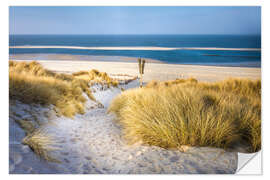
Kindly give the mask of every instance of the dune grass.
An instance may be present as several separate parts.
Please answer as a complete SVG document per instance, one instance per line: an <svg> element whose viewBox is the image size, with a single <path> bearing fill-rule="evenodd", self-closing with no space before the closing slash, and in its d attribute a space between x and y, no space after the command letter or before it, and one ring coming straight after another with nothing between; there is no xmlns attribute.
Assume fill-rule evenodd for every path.
<svg viewBox="0 0 270 180"><path fill-rule="evenodd" d="M88 72L80 72L72 74L55 73L44 68L37 61L27 62L9 61L9 96L10 100L18 100L24 103L29 104L54 105L57 113L69 117L73 117L76 113L84 114L84 105L87 100L82 93L85 93L89 99L96 101L90 89L91 83L97 83L108 84L113 86L117 86L118 82L113 80L105 73L99 72L96 70L92 70ZM50 156L50 152L57 149L54 145L55 143L52 137L47 133L42 130L42 127L35 127L34 122L21 119L17 119L15 122L26 132L26 136L23 140L23 143L29 145L35 153L46 160L51 161L58 162L57 160Z"/></svg>
<svg viewBox="0 0 270 180"><path fill-rule="evenodd" d="M90 89L91 83L101 83L104 85L118 86L118 82L113 80L105 73L99 72L96 70L92 70L88 72L80 72L72 74L55 73L44 68L37 61L26 62L9 61L9 96L10 100L18 100L24 103L29 104L54 105L57 113L68 117L72 117L78 113L82 114L86 111L84 105L87 100L82 93L85 93L89 99L96 101ZM23 143L29 145L35 153L46 160L51 161L58 162L57 160L49 155L51 151L56 150L53 138L47 133L42 130L42 127L36 127L33 122L21 119L14 120L25 132L27 136L23 139Z"/></svg>
<svg viewBox="0 0 270 180"><path fill-rule="evenodd" d="M48 161L61 163L60 162L60 161L50 155L50 152L56 150L60 149L54 145L56 145L56 143L52 137L41 128L40 128L29 134L23 139L23 144L25 144L29 146L38 156Z"/></svg>
<svg viewBox="0 0 270 180"><path fill-rule="evenodd" d="M197 83L198 81L194 78L191 78L187 79L180 79L165 81L159 82L161 81L153 80L148 83L147 83L145 87L148 88L155 88L164 87L164 86L166 87L178 84L185 83Z"/></svg>
<svg viewBox="0 0 270 180"><path fill-rule="evenodd" d="M131 144L140 141L146 144L159 146L165 148L181 148L182 145L195 146L208 146L228 149L239 142L247 143L249 152L254 152L260 150L261 146L261 80L254 81L243 79L229 79L224 81L213 83L203 83L199 82L195 79L189 79L187 80L179 79L174 81L164 82L152 81L143 88L139 88L125 91L114 99L110 106L108 111L116 114L118 123L122 124L124 136Z"/></svg>
<svg viewBox="0 0 270 180"><path fill-rule="evenodd" d="M22 119L16 119L15 122L25 131L26 135L28 135L32 133L36 130L36 128L33 122L31 121L26 120Z"/></svg>
<svg viewBox="0 0 270 180"><path fill-rule="evenodd" d="M90 86L92 82L100 82L107 83L114 86L117 86L117 81L113 81L106 73L102 73L94 70L87 72L87 78L85 77L86 73L84 72L74 73L73 75L60 73L61 74L50 71L43 68L39 63L35 61L29 62L23 62L9 61L9 95L10 99L16 99L28 104L34 103L39 104L46 105L53 104L56 108L57 112L61 115L69 117L73 117L77 113L84 114L84 105L86 101L83 95L84 92L91 100L96 101L90 90Z"/></svg>
<svg viewBox="0 0 270 180"><path fill-rule="evenodd" d="M114 80L108 76L109 75L105 72L100 72L94 69L93 69L89 71L82 71L76 72L72 74L75 78L91 81L93 81L90 83L95 83L104 84L108 86L109 88L110 86L117 87L118 85L118 81Z"/></svg>

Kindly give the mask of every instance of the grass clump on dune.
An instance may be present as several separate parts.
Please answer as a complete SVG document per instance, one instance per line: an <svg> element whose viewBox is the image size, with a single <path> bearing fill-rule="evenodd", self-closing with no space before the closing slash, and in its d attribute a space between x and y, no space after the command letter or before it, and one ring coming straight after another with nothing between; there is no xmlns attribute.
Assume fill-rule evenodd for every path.
<svg viewBox="0 0 270 180"><path fill-rule="evenodd" d="M146 84L148 85L144 86L147 88L152 88L167 87L174 85L180 84L183 83L195 83L199 82L197 80L193 78L188 78L190 79L179 79L166 81L162 82L154 80L153 80Z"/></svg>
<svg viewBox="0 0 270 180"><path fill-rule="evenodd" d="M56 144L56 143L51 136L43 130L41 129L37 129L32 133L28 135L23 139L23 143L29 146L39 157L43 158L48 161L55 162L59 162L60 164L60 161L50 155L50 152L56 150L60 149L54 145Z"/></svg>
<svg viewBox="0 0 270 180"><path fill-rule="evenodd" d="M131 90L125 91L114 99L109 108L109 112L115 113L119 122L123 128L123 132L127 140L131 143L141 141L146 144L159 146L165 148L181 148L182 145L197 146L207 146L223 148L231 147L238 142L244 142L248 144L248 152L254 152L260 150L261 146L261 80L256 81L235 79L231 79L215 83L200 83L192 79L187 80L179 80L167 82L152 82L145 87Z"/></svg>
<svg viewBox="0 0 270 180"><path fill-rule="evenodd" d="M108 75L106 72L100 72L94 69L93 69L89 71L80 71L72 74L75 78L82 79L90 81L92 81L92 83L96 83L105 84L109 86L117 87L118 85L118 81L114 80L110 77Z"/></svg>
<svg viewBox="0 0 270 180"><path fill-rule="evenodd" d="M22 62L10 62L9 83L9 93L10 99L16 99L28 104L34 103L44 105L54 104L58 112L63 115L70 117L77 113L84 113L84 104L86 100L82 94L83 90L81 86L77 86L74 84L79 84L71 76L67 75L60 75L44 69L41 65L35 62L28 63ZM85 85L87 84L85 81Z"/></svg>
<svg viewBox="0 0 270 180"><path fill-rule="evenodd" d="M34 61L30 62L23 62L9 61L9 96L10 100L18 100L26 104L34 104L49 105L51 104L55 106L55 110L61 115L72 117L78 113L83 114L85 110L85 103L87 100L84 92L90 100L96 101L90 89L91 82L89 78L81 78L74 75L57 73L44 69L39 63ZM59 162L57 160L50 156L50 151L56 150L55 143L52 137L40 127L31 121L20 119L16 119L15 122L26 132L26 136L23 140L23 143L29 145L35 153L46 160ZM101 73L95 70L94 73L99 75L90 78L94 81L98 81L102 78L108 81L109 79L106 73Z"/></svg>
<svg viewBox="0 0 270 180"><path fill-rule="evenodd" d="M78 78L74 75L64 74L59 74L45 69L37 62L23 62L9 61L9 95L10 99L20 100L21 102L29 104L34 103L43 105L47 105L51 104L55 105L57 111L62 115L70 117L74 116L77 113L84 114L84 106L86 99L83 95L84 92L91 100L96 101L90 90L90 83L89 79ZM98 70L94 72L99 73ZM91 78L95 80L95 77ZM102 76L106 77L105 75Z"/></svg>

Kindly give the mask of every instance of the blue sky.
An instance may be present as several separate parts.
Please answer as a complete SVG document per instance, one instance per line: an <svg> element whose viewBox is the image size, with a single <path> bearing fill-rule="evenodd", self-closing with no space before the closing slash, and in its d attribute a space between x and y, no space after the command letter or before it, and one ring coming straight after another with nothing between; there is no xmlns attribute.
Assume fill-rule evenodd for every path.
<svg viewBox="0 0 270 180"><path fill-rule="evenodd" d="M10 34L261 34L261 7L205 7L200 7L10 7L9 12L9 24Z"/></svg>

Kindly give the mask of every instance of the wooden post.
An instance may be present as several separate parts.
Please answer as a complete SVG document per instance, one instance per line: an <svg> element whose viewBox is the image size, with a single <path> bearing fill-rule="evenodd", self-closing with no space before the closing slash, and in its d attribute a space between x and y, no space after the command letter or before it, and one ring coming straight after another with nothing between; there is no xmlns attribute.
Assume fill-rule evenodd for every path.
<svg viewBox="0 0 270 180"><path fill-rule="evenodd" d="M143 80L143 78L142 80L144 72L145 60L142 60L140 57L138 60L139 69L140 79L140 88L142 88Z"/></svg>
<svg viewBox="0 0 270 180"><path fill-rule="evenodd" d="M143 75L144 73L145 60L143 58L142 63L142 70L141 71Z"/></svg>
<svg viewBox="0 0 270 180"><path fill-rule="evenodd" d="M139 70L139 74L143 73L141 71L141 58L138 59Z"/></svg>
<svg viewBox="0 0 270 180"><path fill-rule="evenodd" d="M142 74L140 74L140 88L142 88Z"/></svg>

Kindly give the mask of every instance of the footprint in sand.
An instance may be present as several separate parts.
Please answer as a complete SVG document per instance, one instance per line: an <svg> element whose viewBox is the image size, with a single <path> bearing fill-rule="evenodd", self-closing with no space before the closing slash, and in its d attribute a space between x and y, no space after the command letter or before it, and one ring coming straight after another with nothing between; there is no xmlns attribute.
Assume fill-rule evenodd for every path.
<svg viewBox="0 0 270 180"><path fill-rule="evenodd" d="M64 160L66 163L70 163L70 161L68 159L64 158Z"/></svg>
<svg viewBox="0 0 270 180"><path fill-rule="evenodd" d="M91 157L87 156L86 155L85 159L89 160L93 159Z"/></svg>
<svg viewBox="0 0 270 180"><path fill-rule="evenodd" d="M73 138L69 140L73 143L76 143L77 142L77 138Z"/></svg>
<svg viewBox="0 0 270 180"><path fill-rule="evenodd" d="M66 156L69 155L69 152L61 152L61 154Z"/></svg>

